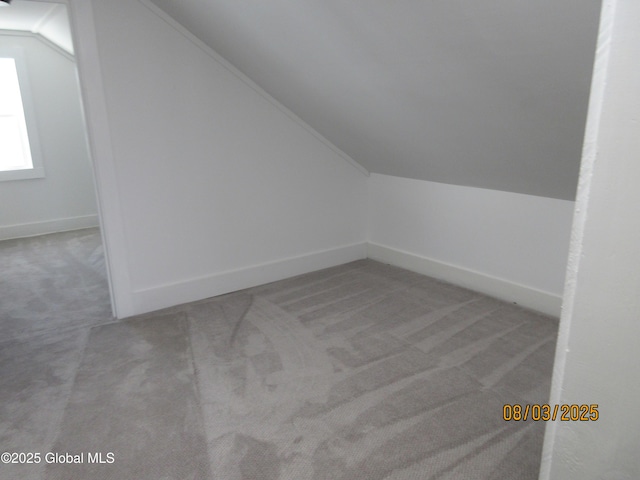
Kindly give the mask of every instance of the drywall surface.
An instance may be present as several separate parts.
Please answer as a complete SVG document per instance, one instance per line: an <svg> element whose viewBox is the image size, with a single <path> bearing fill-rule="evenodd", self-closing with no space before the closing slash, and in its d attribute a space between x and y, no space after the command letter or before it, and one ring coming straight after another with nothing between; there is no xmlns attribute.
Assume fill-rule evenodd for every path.
<svg viewBox="0 0 640 480"><path fill-rule="evenodd" d="M640 3L632 0L604 1L598 52L596 60L578 196L576 202L576 218L572 236L563 315L561 319L551 396L552 404L597 404L599 409L598 421L549 423L546 432L540 479L575 480L607 479L628 480L640 478L640 422L637 412L640 395L640 350L637 345L640 334L640 218L639 214L640 138L638 134L640 110Z"/></svg>
<svg viewBox="0 0 640 480"><path fill-rule="evenodd" d="M48 1L37 1L21 0L11 4L11 8L3 8L0 17L0 30L28 32L38 34L67 52L73 55L73 45L70 31L69 18L65 4Z"/></svg>
<svg viewBox="0 0 640 480"><path fill-rule="evenodd" d="M51 9L44 22L41 22L38 27L38 32L50 41L59 46L69 53L73 54L73 45L70 32L69 17L65 4L52 4Z"/></svg>
<svg viewBox="0 0 640 480"><path fill-rule="evenodd" d="M369 183L369 242L415 256L514 284L559 298L562 293L574 203L569 201L491 190L457 186L396 177L372 174Z"/></svg>
<svg viewBox="0 0 640 480"><path fill-rule="evenodd" d="M113 278L128 278L130 285L126 291L114 287L120 317L245 287L364 256L367 175L344 159L338 152L208 49L202 48L168 19L138 1L92 1L99 61L112 151L100 150L96 156L100 194L108 209L104 218L108 244L113 240L108 231L122 231L122 242L111 249L111 263L117 270ZM113 216L108 197L118 195L120 217ZM89 109L94 120L97 110L95 92L89 91ZM88 14L79 1L74 10L76 15Z"/></svg>
<svg viewBox="0 0 640 480"><path fill-rule="evenodd" d="M600 0L554 0L512 1L508 0L388 1L309 0L302 2L279 0L152 0L363 166L375 173L563 199L574 200L577 181L597 27Z"/></svg>
<svg viewBox="0 0 640 480"><path fill-rule="evenodd" d="M41 178L0 182L0 239L47 233L54 231L93 226L98 225L97 210L92 172L81 105L75 64L73 59L31 35L12 35L2 34L0 38L0 47L22 48L27 65L29 85L34 106L45 177Z"/></svg>

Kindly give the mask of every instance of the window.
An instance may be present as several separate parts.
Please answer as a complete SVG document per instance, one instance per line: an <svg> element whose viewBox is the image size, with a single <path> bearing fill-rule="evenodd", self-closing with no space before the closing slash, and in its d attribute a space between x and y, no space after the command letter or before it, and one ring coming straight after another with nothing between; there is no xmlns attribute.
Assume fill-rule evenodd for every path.
<svg viewBox="0 0 640 480"><path fill-rule="evenodd" d="M22 53L18 50L10 53L0 50L0 180L16 180L32 178L42 178L44 174L37 146L37 135L35 124L34 112L31 105Z"/></svg>

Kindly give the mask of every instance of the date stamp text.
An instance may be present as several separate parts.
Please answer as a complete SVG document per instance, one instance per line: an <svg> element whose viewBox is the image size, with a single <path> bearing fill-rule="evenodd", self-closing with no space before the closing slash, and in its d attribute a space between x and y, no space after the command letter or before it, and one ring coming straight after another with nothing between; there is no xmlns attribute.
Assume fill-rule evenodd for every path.
<svg viewBox="0 0 640 480"><path fill-rule="evenodd" d="M529 420L538 421L597 421L599 418L598 404L557 404L553 405L545 404L504 404L503 409L503 420L508 421L525 421Z"/></svg>

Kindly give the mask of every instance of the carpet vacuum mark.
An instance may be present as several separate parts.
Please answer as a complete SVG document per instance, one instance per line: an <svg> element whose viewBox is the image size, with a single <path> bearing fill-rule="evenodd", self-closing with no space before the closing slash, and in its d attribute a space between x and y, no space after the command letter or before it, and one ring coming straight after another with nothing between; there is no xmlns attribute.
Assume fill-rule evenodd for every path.
<svg viewBox="0 0 640 480"><path fill-rule="evenodd" d="M368 259L122 321L111 319L97 230L1 243L0 360L0 435L3 451L84 454L81 464L0 465L0 479L271 480L413 480L418 479L537 480L544 429L543 422L504 422L502 404L547 403L558 320L442 282ZM87 454L97 455L106 463L91 463Z"/></svg>
<svg viewBox="0 0 640 480"><path fill-rule="evenodd" d="M200 412L197 401L184 315L177 314L94 327L89 337L85 355L79 367L71 397L67 406L59 435L51 451L74 454L85 453L82 464L48 464L46 470L46 479L172 479L210 479ZM99 452L107 463L89 463L87 455ZM113 453L113 463L108 463L107 453Z"/></svg>

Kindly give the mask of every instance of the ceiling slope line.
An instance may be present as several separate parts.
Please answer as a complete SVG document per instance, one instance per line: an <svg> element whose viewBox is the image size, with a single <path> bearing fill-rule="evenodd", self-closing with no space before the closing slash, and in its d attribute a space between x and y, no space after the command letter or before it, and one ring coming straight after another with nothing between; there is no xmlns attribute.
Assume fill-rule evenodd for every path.
<svg viewBox="0 0 640 480"><path fill-rule="evenodd" d="M370 176L370 172L363 166L330 141L298 116L278 101L272 96L213 49L207 45L185 27L164 11L149 0L137 0L156 16L202 51L214 61L220 65L254 91L275 107L281 112L358 171L366 176Z"/></svg>
<svg viewBox="0 0 640 480"><path fill-rule="evenodd" d="M71 61L75 63L75 56L42 35L41 33L24 30L12 30L0 29L0 36L15 36L28 37L33 38L39 41L52 50L66 58Z"/></svg>
<svg viewBox="0 0 640 480"><path fill-rule="evenodd" d="M57 9L59 4L52 3L48 10L32 28L32 33L40 33L40 31L45 24L50 21Z"/></svg>

